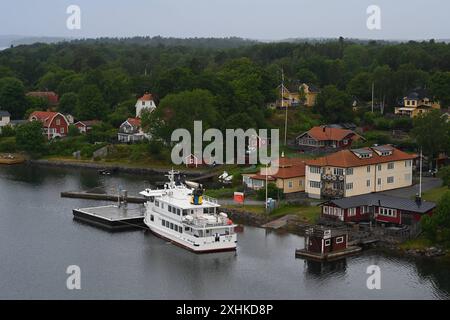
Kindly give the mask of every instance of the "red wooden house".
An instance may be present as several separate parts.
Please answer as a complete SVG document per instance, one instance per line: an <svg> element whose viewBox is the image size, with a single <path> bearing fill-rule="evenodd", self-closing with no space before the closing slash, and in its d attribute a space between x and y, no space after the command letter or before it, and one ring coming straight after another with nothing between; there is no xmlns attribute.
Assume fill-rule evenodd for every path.
<svg viewBox="0 0 450 320"><path fill-rule="evenodd" d="M75 125L81 133L86 133L92 130L93 126L98 124L101 122L98 120L89 120L85 121L78 121Z"/></svg>
<svg viewBox="0 0 450 320"><path fill-rule="evenodd" d="M422 216L426 214L431 215L436 205L435 203L426 201L419 199L414 200L403 198L393 197L381 194L372 193L351 197L327 201L321 205L322 209L322 217L333 219L345 222L354 222L371 221L396 225L414 225L421 220Z"/></svg>
<svg viewBox="0 0 450 320"><path fill-rule="evenodd" d="M28 121L38 121L42 122L43 128L43 133L48 139L52 139L58 137L62 137L67 135L69 123L65 116L62 114L57 112L39 111L34 111L29 117Z"/></svg>

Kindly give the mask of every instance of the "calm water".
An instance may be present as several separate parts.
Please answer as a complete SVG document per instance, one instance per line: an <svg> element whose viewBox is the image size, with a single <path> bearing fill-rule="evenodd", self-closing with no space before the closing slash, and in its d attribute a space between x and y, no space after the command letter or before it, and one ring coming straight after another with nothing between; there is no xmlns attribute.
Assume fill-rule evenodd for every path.
<svg viewBox="0 0 450 320"><path fill-rule="evenodd" d="M126 175L108 177L98 176L96 171L24 166L0 167L0 298L5 299L80 299L84 298L117 299L395 299L448 299L450 291L450 265L391 257L369 252L331 264L307 263L303 260L294 258L294 249L303 246L303 238L294 235L269 232L263 229L248 227L240 234L237 253L224 253L204 255L196 255L167 243L144 230L111 233L73 220L72 208L101 204L87 200L63 199L58 196L61 191L86 189L101 186L106 191L111 191L120 186L128 189L131 194L142 189L158 178ZM379 265L382 271L381 290L367 290L366 285L366 267L373 264ZM66 268L70 265L78 265L81 269L81 290L66 290Z"/></svg>

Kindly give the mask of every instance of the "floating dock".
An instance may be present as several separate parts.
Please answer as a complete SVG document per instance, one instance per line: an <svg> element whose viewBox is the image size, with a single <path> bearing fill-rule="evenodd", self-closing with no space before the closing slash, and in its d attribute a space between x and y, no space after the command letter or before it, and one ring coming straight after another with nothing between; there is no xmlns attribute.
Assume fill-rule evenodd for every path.
<svg viewBox="0 0 450 320"><path fill-rule="evenodd" d="M85 208L81 208L73 209L74 218L78 219L85 222L110 229L118 229L142 227L145 226L143 219L144 219L145 207L138 205L140 206L121 205L120 207L116 205L107 205L109 206L104 206Z"/></svg>
<svg viewBox="0 0 450 320"><path fill-rule="evenodd" d="M323 254L308 251L304 249L297 249L295 252L296 257L306 258L318 261L331 261L335 260L351 255L358 253L362 250L362 248L357 246L351 246L347 248L339 251L336 251Z"/></svg>

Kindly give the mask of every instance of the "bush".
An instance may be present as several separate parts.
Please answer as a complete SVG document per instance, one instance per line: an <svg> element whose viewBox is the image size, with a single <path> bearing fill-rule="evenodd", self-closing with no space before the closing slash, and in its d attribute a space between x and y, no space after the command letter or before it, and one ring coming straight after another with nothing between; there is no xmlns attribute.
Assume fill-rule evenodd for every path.
<svg viewBox="0 0 450 320"><path fill-rule="evenodd" d="M14 137L7 137L9 138L4 138L0 139L0 152L15 152L17 151L16 140Z"/></svg>
<svg viewBox="0 0 450 320"><path fill-rule="evenodd" d="M0 137L10 137L15 136L15 130L12 126L8 125L3 127L0 130Z"/></svg>
<svg viewBox="0 0 450 320"><path fill-rule="evenodd" d="M443 186L448 186L446 187L450 188L450 166L446 166L446 167L441 168L439 172L439 176L442 180L443 182Z"/></svg>
<svg viewBox="0 0 450 320"><path fill-rule="evenodd" d="M267 190L268 198L277 199L281 199L283 198L283 194L282 190L277 187L275 183L269 183L268 186ZM267 189L263 188L257 191L257 199L265 201L266 194L266 190Z"/></svg>

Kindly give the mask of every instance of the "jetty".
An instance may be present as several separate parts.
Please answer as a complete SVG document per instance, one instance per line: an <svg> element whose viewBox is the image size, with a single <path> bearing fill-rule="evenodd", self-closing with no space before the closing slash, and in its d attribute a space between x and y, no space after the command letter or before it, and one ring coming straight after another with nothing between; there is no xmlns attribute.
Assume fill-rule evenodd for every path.
<svg viewBox="0 0 450 320"><path fill-rule="evenodd" d="M23 163L24 162L26 161L24 157L20 155L14 154L0 154L0 164L10 165Z"/></svg>

